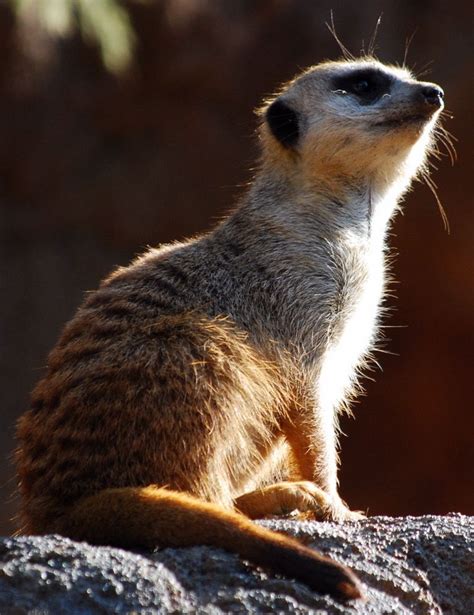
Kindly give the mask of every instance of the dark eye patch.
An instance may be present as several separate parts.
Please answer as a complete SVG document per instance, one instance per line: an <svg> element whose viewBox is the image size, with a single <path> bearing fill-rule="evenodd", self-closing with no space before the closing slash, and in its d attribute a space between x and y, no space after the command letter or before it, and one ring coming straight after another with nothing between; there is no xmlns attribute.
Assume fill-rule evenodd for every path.
<svg viewBox="0 0 474 615"><path fill-rule="evenodd" d="M334 77L332 81L332 88L335 90L340 90L356 96L361 104L369 105L377 100L385 93L389 92L392 81L391 77L380 70L373 68L364 68L347 72L344 74Z"/></svg>

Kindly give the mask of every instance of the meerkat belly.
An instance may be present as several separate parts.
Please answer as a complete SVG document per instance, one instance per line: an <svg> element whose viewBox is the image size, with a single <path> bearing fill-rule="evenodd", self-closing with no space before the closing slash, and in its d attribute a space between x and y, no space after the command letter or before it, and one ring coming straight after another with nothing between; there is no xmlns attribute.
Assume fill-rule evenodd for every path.
<svg viewBox="0 0 474 615"><path fill-rule="evenodd" d="M352 276L358 278L352 288L349 280L345 299L334 319L333 332L329 334L328 346L322 356L317 384L317 395L320 407L331 412L350 398L351 394L357 383L357 377L373 345L377 330L377 324L384 283L383 262L381 258L370 263L370 267L364 267L365 271L362 276Z"/></svg>

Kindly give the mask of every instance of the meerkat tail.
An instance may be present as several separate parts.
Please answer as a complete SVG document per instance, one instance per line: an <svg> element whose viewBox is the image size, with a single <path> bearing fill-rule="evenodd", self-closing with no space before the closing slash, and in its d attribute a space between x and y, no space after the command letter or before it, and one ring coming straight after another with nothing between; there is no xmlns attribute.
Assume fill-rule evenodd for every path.
<svg viewBox="0 0 474 615"><path fill-rule="evenodd" d="M360 598L362 593L358 579L350 570L285 535L270 531L256 525L244 516L200 500L191 496L166 489L151 486L143 488L130 487L107 489L77 502L59 522L59 531L72 538L98 544L108 544L121 547L180 547L202 545L219 547L236 553L253 563L302 581L317 592L330 594L342 600Z"/></svg>

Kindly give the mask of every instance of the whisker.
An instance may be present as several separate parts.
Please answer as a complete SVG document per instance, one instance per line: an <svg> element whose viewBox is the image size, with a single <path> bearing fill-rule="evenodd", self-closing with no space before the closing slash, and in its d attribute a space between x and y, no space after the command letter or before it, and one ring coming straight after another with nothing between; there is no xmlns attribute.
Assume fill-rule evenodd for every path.
<svg viewBox="0 0 474 615"><path fill-rule="evenodd" d="M399 357L400 355L399 353L391 351L381 348L376 348L375 350L376 352L389 355Z"/></svg>
<svg viewBox="0 0 474 615"><path fill-rule="evenodd" d="M436 160L440 161L444 154L439 150L437 146L433 146L430 151L430 155L434 157ZM432 166L435 168L437 168L433 166L435 165Z"/></svg>
<svg viewBox="0 0 474 615"><path fill-rule="evenodd" d="M455 146L453 141L457 141L456 137L447 131L443 126L439 125L435 127L434 132L435 136L444 146L447 152L450 159L452 165L454 165L457 159L457 154Z"/></svg>
<svg viewBox="0 0 474 615"><path fill-rule="evenodd" d="M434 196L442 219L444 227L448 234L450 234L450 227L448 218L445 210L438 196L437 191L437 186L433 180L430 177L426 171L422 176L426 184Z"/></svg>
<svg viewBox="0 0 474 615"><path fill-rule="evenodd" d="M431 60L422 65L422 66L419 71L417 71L416 75L418 79L431 73L432 71L433 60Z"/></svg>
<svg viewBox="0 0 474 615"><path fill-rule="evenodd" d="M355 57L347 48L342 42L338 36L335 28L333 11L331 8L330 15L330 25L327 21L325 24L331 34L337 43L343 55L346 60L355 60Z"/></svg>
<svg viewBox="0 0 474 615"><path fill-rule="evenodd" d="M438 127L443 133L447 138L449 138L451 144L454 146L453 141L457 142L459 140L443 126L442 125L438 125ZM450 116L451 118L454 116Z"/></svg>
<svg viewBox="0 0 474 615"><path fill-rule="evenodd" d="M412 34L405 40L405 49L403 61L402 65L405 69L408 56L409 49L414 38L418 30L418 27L416 27Z"/></svg>
<svg viewBox="0 0 474 615"><path fill-rule="evenodd" d="M441 134L437 133L437 137L440 142L444 147L450 160L452 167L455 163L457 159L457 153L455 149L453 148L452 144L447 141L445 136Z"/></svg>
<svg viewBox="0 0 474 615"><path fill-rule="evenodd" d="M445 107L441 112L440 115L449 119L454 119L454 115L453 114L450 110Z"/></svg>
<svg viewBox="0 0 474 615"><path fill-rule="evenodd" d="M376 40L379 28L380 25L382 20L383 14L383 12L381 12L378 18L371 38L369 42L368 50L368 54L369 56L373 56L375 51Z"/></svg>

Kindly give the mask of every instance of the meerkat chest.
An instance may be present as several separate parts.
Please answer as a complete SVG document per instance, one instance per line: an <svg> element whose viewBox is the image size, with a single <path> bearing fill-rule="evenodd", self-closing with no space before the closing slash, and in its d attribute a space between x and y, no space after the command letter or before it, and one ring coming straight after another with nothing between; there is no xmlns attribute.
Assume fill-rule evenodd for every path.
<svg viewBox="0 0 474 615"><path fill-rule="evenodd" d="M358 373L373 345L377 331L377 325L384 285L384 268L383 251L373 254L368 250L350 254L339 273L337 295L334 299L334 309L327 336L327 342L321 357L317 382L317 391L321 407L331 410L339 406L349 397L356 383Z"/></svg>

